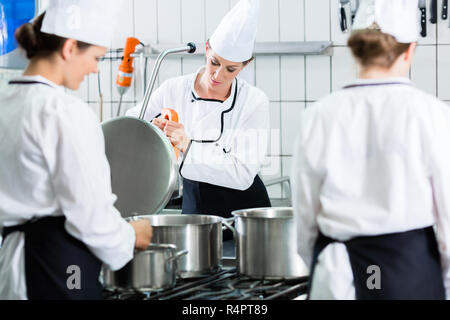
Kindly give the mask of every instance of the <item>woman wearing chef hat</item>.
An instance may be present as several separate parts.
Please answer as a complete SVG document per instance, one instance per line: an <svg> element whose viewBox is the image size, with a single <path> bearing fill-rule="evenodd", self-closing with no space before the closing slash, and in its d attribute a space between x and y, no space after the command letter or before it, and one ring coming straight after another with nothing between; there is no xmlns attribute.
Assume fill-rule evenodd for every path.
<svg viewBox="0 0 450 320"><path fill-rule="evenodd" d="M237 76L251 60L256 34L259 4L259 0L240 0L223 19L206 45L206 65L199 69L196 73L167 80L153 93L144 118L161 128L173 143L182 153L181 157L180 172L183 178L183 198L182 209L183 213L195 214L199 213L229 216L233 210L255 207L269 207L270 203L266 189L258 175L266 150L266 137L269 126L268 98L262 91L252 86ZM165 120L160 118L161 108L173 108L178 114L180 123ZM140 112L141 105L127 111L127 115L137 116Z"/></svg>
<svg viewBox="0 0 450 320"><path fill-rule="evenodd" d="M407 77L412 62L418 34L417 22L417 0L377 0L362 2L355 20L354 32L348 40L348 44L359 66L359 79L315 103L303 114L292 167L292 185L299 253L311 267L309 299L443 299L450 296L450 151L448 144L450 137L450 111L444 103L414 87Z"/></svg>
<svg viewBox="0 0 450 320"><path fill-rule="evenodd" d="M131 260L135 248L146 248L150 242L152 230L148 223L137 222L127 223L113 205L116 199L111 190L109 165L105 156L103 136L97 118L86 103L65 93L63 87L76 90L86 75L97 72L97 60L104 55L113 35L112 24L121 1L105 2L86 0L50 1L48 9L31 23L21 26L16 33L17 42L25 50L30 61L22 77L12 80L0 95L0 224L3 228L3 242L0 252L0 299L101 299L102 288L98 280L102 262L111 269L117 270Z"/></svg>

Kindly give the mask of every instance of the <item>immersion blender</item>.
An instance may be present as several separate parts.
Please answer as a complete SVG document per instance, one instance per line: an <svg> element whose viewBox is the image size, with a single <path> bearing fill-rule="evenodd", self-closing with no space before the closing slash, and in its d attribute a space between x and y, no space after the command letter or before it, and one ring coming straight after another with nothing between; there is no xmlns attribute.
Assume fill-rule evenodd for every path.
<svg viewBox="0 0 450 320"><path fill-rule="evenodd" d="M131 85L132 80L133 68L133 62L134 58L130 56L135 52L136 45L142 44L137 38L131 37L127 37L125 47L124 49L122 61L118 69L119 70L117 75L116 82L117 87L120 97L119 104L117 112L117 116L120 116L120 113L123 95L124 95Z"/></svg>

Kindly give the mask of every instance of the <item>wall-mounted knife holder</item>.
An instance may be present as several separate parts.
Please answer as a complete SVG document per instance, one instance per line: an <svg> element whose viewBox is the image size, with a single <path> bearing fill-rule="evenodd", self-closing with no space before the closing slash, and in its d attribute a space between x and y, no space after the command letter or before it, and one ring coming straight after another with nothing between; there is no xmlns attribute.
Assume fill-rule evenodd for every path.
<svg viewBox="0 0 450 320"><path fill-rule="evenodd" d="M256 56L281 55L279 56L288 55L321 55L332 56L333 53L331 41L305 41L301 42L256 42L253 53ZM150 44L138 50L130 56L135 57L148 57L152 58L157 56L162 52L172 47L177 46L177 44ZM195 56L204 55L205 53L205 48L204 43L195 43L197 51L191 55ZM178 55L173 55L167 58L177 56Z"/></svg>
<svg viewBox="0 0 450 320"><path fill-rule="evenodd" d="M347 33L347 32L351 31L355 16L357 11L359 7L359 0L339 0L339 8L338 12L339 18L340 28L343 33Z"/></svg>
<svg viewBox="0 0 450 320"><path fill-rule="evenodd" d="M448 0L443 0L442 4L442 8L441 15L442 20L446 20L448 16Z"/></svg>

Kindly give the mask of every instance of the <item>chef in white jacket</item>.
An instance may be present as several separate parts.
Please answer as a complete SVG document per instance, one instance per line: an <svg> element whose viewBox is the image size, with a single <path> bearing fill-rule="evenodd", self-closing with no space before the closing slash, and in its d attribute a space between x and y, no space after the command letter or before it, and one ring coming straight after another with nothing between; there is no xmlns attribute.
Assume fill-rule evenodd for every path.
<svg viewBox="0 0 450 320"><path fill-rule="evenodd" d="M161 128L177 148L181 151L180 164L180 173L183 178L183 193L182 212L192 214L211 214L229 217L233 210L254 207L270 207L270 202L265 187L258 175L266 152L269 123L269 104L267 96L260 90L237 77L240 72L252 59L258 16L259 0L240 0L222 20L206 45L206 65L195 73L167 80L152 95L144 118ZM160 119L161 108L173 108L179 116L179 123ZM139 105L127 111L129 116L139 116L142 107Z"/></svg>
<svg viewBox="0 0 450 320"><path fill-rule="evenodd" d="M110 171L104 151L104 139L97 117L87 104L77 98L65 93L64 87L76 90L86 75L97 71L98 59L104 55L113 35L112 21L116 21L121 1L101 1L83 0L61 1L51 1L46 12L17 30L16 39L30 60L23 76L9 82L0 93L0 225L3 229L3 241L0 251L0 299L101 299L102 288L98 278L102 262L113 271L123 267L133 256L134 248L146 249L151 239L151 226L147 223L127 223L113 206L116 198L111 192Z"/></svg>
<svg viewBox="0 0 450 320"><path fill-rule="evenodd" d="M412 62L418 34L417 0L374 0L362 2L355 18L355 31L347 42L359 66L359 79L314 104L303 113L292 166L292 187L299 253L311 269L309 299L443 299L450 296L450 146L450 111L448 106L432 96L416 88L407 77Z"/></svg>

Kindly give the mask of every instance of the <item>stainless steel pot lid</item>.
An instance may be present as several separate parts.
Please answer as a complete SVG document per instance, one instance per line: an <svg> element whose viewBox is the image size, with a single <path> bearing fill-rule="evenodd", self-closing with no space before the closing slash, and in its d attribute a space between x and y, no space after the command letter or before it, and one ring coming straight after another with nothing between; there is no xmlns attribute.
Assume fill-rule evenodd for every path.
<svg viewBox="0 0 450 320"><path fill-rule="evenodd" d="M267 219L293 219L293 207L268 207L266 208L256 208L237 210L232 212L232 215L236 217L246 218Z"/></svg>
<svg viewBox="0 0 450 320"><path fill-rule="evenodd" d="M178 166L173 148L170 142L160 129L146 121L131 117L119 117L103 123L102 127L105 139L105 150L111 169L112 191L118 198L115 205L124 217L142 214L154 214L163 209L168 202L176 186Z"/></svg>
<svg viewBox="0 0 450 320"><path fill-rule="evenodd" d="M144 219L148 219L152 227L184 227L188 225L206 225L223 222L223 218L218 216L209 215L191 214L160 214L156 215L147 215L135 216L127 219L128 221Z"/></svg>

